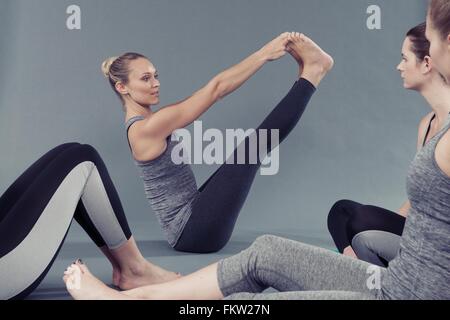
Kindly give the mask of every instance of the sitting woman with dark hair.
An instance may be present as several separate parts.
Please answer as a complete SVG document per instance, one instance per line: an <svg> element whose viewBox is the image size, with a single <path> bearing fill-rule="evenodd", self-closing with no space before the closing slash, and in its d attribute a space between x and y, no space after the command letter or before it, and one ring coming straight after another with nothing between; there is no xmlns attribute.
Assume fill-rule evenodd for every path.
<svg viewBox="0 0 450 320"><path fill-rule="evenodd" d="M340 200L331 208L328 218L328 228L339 251L345 255L357 258L381 266L386 266L397 254L400 247L400 240L404 227L406 218L411 208L410 202L406 201L397 213L389 210L371 205L366 205L350 200ZM448 118L448 107L450 99L450 87L439 72L433 66L433 62L430 57L430 42L425 38L426 24L422 23L409 31L403 44L401 62L397 68L401 75L406 89L417 91L424 97L432 111L421 120L418 130L417 153L426 146L445 125Z"/></svg>

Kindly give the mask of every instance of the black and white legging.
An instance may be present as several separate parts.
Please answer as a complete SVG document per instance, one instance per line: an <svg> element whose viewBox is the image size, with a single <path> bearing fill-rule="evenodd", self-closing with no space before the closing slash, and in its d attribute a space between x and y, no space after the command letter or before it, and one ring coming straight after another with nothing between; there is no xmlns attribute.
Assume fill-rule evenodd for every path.
<svg viewBox="0 0 450 320"><path fill-rule="evenodd" d="M132 236L126 220L120 200L103 161L93 146L70 143L58 146L44 155L23 173L7 190L0 198L0 299L14 299L23 298L38 286L50 268L67 234L73 218L79 223L99 247L106 246L111 249L118 248Z"/></svg>

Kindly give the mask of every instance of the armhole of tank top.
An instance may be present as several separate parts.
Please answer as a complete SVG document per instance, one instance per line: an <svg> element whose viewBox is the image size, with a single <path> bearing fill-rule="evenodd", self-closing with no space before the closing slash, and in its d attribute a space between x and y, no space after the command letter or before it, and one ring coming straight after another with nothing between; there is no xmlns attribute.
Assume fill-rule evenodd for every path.
<svg viewBox="0 0 450 320"><path fill-rule="evenodd" d="M130 151L132 152L131 143L130 145L129 136L129 131L131 127L132 126L137 122L141 120L145 120L143 119L135 119L128 127L126 131L126 136Z"/></svg>
<svg viewBox="0 0 450 320"><path fill-rule="evenodd" d="M131 146L128 135L129 131L129 130L134 123L141 120L145 120L143 119L137 119L130 124L126 130L126 137L129 147L130 151L134 159L133 151L131 147ZM166 140L166 147L164 151L156 158L148 161L139 161L135 159L137 161L142 163L146 163L154 160L158 158L165 152L166 152L167 148L169 148L169 142L170 144L172 134L170 135L168 135L165 140Z"/></svg>

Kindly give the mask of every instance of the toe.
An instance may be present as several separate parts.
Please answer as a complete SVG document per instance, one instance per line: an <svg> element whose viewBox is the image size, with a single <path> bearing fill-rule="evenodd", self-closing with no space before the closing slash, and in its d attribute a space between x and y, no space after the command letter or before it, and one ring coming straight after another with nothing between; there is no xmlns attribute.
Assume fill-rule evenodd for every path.
<svg viewBox="0 0 450 320"><path fill-rule="evenodd" d="M305 42L312 44L313 42L308 36L304 35L303 34L303 38Z"/></svg>
<svg viewBox="0 0 450 320"><path fill-rule="evenodd" d="M90 272L86 265L80 260L78 261L77 262L77 268L78 266L83 273L87 273L90 274Z"/></svg>
<svg viewBox="0 0 450 320"><path fill-rule="evenodd" d="M69 265L71 266L67 267L66 272L65 270L64 274L72 274L74 270L74 269L73 265Z"/></svg>

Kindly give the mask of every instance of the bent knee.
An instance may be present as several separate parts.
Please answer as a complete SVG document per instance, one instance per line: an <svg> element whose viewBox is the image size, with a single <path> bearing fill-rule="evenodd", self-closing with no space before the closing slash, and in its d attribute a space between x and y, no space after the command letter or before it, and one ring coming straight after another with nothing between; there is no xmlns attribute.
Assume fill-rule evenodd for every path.
<svg viewBox="0 0 450 320"><path fill-rule="evenodd" d="M329 232L332 232L335 226L337 220L340 220L346 218L349 214L349 209L351 206L352 200L343 199L334 203L329 212L327 219L327 224Z"/></svg>
<svg viewBox="0 0 450 320"><path fill-rule="evenodd" d="M367 215L362 211L358 211L356 210L350 217L347 224L347 232L351 238L353 238L358 234L362 233L370 229L370 225L368 224Z"/></svg>
<svg viewBox="0 0 450 320"><path fill-rule="evenodd" d="M70 150L78 157L80 157L80 160L88 161L92 161L94 164L98 164L98 162L102 160L97 150L92 146L88 144L80 144Z"/></svg>
<svg viewBox="0 0 450 320"><path fill-rule="evenodd" d="M356 234L352 239L352 248L357 249L365 249L370 248L373 235L371 230L366 230L368 231L363 231Z"/></svg>

